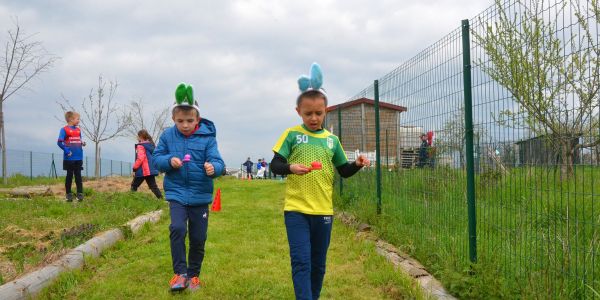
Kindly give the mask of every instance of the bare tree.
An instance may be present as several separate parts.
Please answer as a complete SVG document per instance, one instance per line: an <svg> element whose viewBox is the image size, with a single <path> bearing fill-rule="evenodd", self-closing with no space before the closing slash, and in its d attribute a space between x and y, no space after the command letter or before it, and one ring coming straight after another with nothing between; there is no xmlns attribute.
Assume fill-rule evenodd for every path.
<svg viewBox="0 0 600 300"><path fill-rule="evenodd" d="M14 21L14 28L8 31L8 39L5 44L4 53L0 63L0 73L2 86L0 90L0 144L2 155L2 172L3 182L7 184L6 153L5 123L3 106L5 101L21 89L27 89L28 83L42 73L50 69L59 58L48 53L43 47L42 42L34 40L34 35L28 35L23 32L16 19Z"/></svg>
<svg viewBox="0 0 600 300"><path fill-rule="evenodd" d="M168 107L151 113L150 122L145 122L146 118L146 112L141 97L131 102L129 106L131 116L133 116L130 125L127 129L127 134L135 137L140 129L146 129L156 143L160 135L167 126L167 122L169 118L170 108Z"/></svg>
<svg viewBox="0 0 600 300"><path fill-rule="evenodd" d="M88 96L84 98L81 104L81 121L80 126L85 136L95 144L95 177L100 177L100 144L105 141L124 135L131 122L131 114L114 102L114 99L118 85L117 81L109 81L107 87L107 83L103 81L103 77L100 75L98 81L98 87L95 92L92 87ZM70 101L63 96L63 102L58 103L64 112L71 110L74 111L79 111L72 105Z"/></svg>
<svg viewBox="0 0 600 300"><path fill-rule="evenodd" d="M436 146L441 155L444 153L453 156L453 153L458 152L459 160L459 166L461 169L465 167L466 147L465 114L464 109L462 106L460 110L455 112L443 125L442 129L437 132ZM485 134L485 128L478 126L474 126L474 131L473 133L474 141L479 142Z"/></svg>
<svg viewBox="0 0 600 300"><path fill-rule="evenodd" d="M597 29L600 22L598 0L587 0L583 6L576 0L560 2L555 5L540 0L518 0L513 3L496 0L496 6L500 17L495 23L485 24L481 35L474 31L475 40L482 46L492 65L487 65L484 61L480 61L484 72L510 92L517 105L514 109L508 109L501 112L497 121L502 125L526 128L537 136L542 137L561 155L561 176L568 179L573 173L574 154L579 148L593 147L600 144L597 124L592 123L598 111L600 84L600 66ZM571 12L574 12L577 22L575 30L564 29L561 33L557 33L558 21ZM585 127L593 134L586 144L576 142L583 136ZM509 14L508 10L521 13ZM570 5L571 9L564 9Z"/></svg>

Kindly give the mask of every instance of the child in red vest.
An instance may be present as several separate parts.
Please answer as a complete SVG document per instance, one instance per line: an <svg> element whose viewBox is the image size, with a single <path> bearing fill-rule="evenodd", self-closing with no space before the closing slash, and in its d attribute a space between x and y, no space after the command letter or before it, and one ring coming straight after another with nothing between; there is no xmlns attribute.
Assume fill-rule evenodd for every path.
<svg viewBox="0 0 600 300"><path fill-rule="evenodd" d="M78 127L80 120L80 116L77 112L69 111L65 113L65 120L67 121L67 125L60 129L57 145L63 150L63 170L67 171L65 182L66 198L66 202L72 202L74 197L71 191L72 182L74 176L77 189L77 196L78 201L84 201L81 171L83 168L83 151L82 147L85 146L85 142L82 141L80 128Z"/></svg>
<svg viewBox="0 0 600 300"><path fill-rule="evenodd" d="M162 194L156 183L155 177L158 175L158 171L154 165L152 159L152 154L154 151L155 145L153 139L145 129L138 131L138 142L135 146L136 152L136 158L133 166L134 178L131 184L131 191L137 191L138 187L145 181L150 189L158 199L162 199Z"/></svg>

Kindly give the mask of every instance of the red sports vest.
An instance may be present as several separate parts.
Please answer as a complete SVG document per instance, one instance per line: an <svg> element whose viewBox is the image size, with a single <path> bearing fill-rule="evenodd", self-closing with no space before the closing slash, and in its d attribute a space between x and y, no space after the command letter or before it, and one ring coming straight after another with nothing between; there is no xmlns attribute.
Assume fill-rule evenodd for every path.
<svg viewBox="0 0 600 300"><path fill-rule="evenodd" d="M74 129L69 126L65 126L64 128L65 132L65 137L64 144L69 147L71 147L75 145L77 145L81 146L82 143L81 138L81 132L79 128Z"/></svg>

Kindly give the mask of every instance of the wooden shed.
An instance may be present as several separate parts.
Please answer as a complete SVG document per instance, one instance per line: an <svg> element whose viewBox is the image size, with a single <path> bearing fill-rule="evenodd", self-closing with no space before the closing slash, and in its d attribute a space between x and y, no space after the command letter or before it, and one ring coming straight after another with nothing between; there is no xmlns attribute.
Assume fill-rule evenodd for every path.
<svg viewBox="0 0 600 300"><path fill-rule="evenodd" d="M561 163L560 153L557 149L553 149L552 145L547 141L545 136L539 136L516 142L519 161L519 165L538 166L548 166L557 165ZM580 155L579 151L575 151L572 163L575 164L580 164ZM571 143L573 147L579 143L579 138L572 138Z"/></svg>
<svg viewBox="0 0 600 300"><path fill-rule="evenodd" d="M376 146L375 133L375 121L374 100L365 98L362 98L328 107L325 122L325 127L341 139L343 147L349 155L349 159L353 159L352 155L357 149L364 153L375 153ZM384 102L380 102L380 137L381 157L382 163L392 165L396 164L396 158L401 156L401 148L407 147L407 141L404 140L407 127L400 126L400 119L401 113L407 111L406 107L396 105ZM423 131L419 128L415 128L418 133L411 134L411 146L414 146L415 137L418 144L418 135ZM341 115L342 122L341 135L339 130L338 115Z"/></svg>

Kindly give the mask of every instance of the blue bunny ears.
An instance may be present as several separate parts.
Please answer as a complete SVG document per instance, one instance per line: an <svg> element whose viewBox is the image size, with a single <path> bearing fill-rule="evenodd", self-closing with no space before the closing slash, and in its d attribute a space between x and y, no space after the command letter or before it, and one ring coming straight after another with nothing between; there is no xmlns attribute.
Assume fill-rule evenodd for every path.
<svg viewBox="0 0 600 300"><path fill-rule="evenodd" d="M303 94L310 91L317 91L324 95L325 98L327 98L326 91L322 88L323 82L323 76L320 65L315 62L311 65L310 72L310 77L306 75L301 75L298 79L298 86L301 93L299 97Z"/></svg>
<svg viewBox="0 0 600 300"><path fill-rule="evenodd" d="M198 106L198 102L194 100L193 90L192 86L182 82L177 87L175 91L175 103L172 108L173 109L179 106L190 106L197 110L199 117L200 111Z"/></svg>

